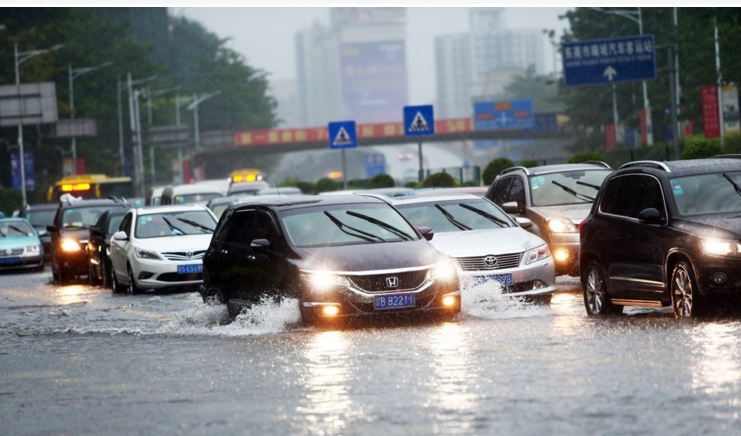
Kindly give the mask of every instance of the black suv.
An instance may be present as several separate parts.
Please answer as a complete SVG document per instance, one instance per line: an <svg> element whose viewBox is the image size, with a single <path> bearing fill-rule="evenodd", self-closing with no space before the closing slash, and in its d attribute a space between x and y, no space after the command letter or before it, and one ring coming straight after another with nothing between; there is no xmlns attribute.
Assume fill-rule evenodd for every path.
<svg viewBox="0 0 741 436"><path fill-rule="evenodd" d="M124 208L118 208L113 210L104 212L93 226L89 228L90 234L89 241L86 248L88 254L89 270L88 278L91 285L101 284L105 288L112 288L112 275L113 273L110 258L110 241L112 236L118 229L128 209Z"/></svg>
<svg viewBox="0 0 741 436"><path fill-rule="evenodd" d="M564 164L543 166L531 168L519 167L511 167L501 172L494 181L485 196L499 206L506 212L515 216L529 218L533 224L527 230L538 236L547 243L554 259L557 275L567 274L578 277L579 241L578 225L589 213L594 199L604 179L613 172L612 168L604 162L590 161L577 164Z"/></svg>
<svg viewBox="0 0 741 436"><path fill-rule="evenodd" d="M203 260L204 280L201 293L205 302L211 299L226 303L232 318L244 308L259 302L265 297L290 297L298 299L303 321L308 324L323 320L369 315L430 312L452 317L460 311L460 292L457 272L451 260L434 249L426 239L433 236L430 228L415 229L394 207L377 198L356 195L352 196L292 197L261 200L259 196L252 200L232 205L222 215Z"/></svg>
<svg viewBox="0 0 741 436"><path fill-rule="evenodd" d="M741 293L741 158L719 156L711 159L668 162L639 161L626 164L605 180L589 215L581 224L581 249L580 266L585 305L588 314L597 316L620 311L627 305L657 307L672 305L676 317L692 316L701 308L706 297Z"/></svg>
<svg viewBox="0 0 741 436"><path fill-rule="evenodd" d="M96 223L101 215L106 211L129 208L127 204L121 200L106 199L108 200L87 200L65 201L61 202L55 215L54 224L47 228L51 237L51 256L53 280L61 284L66 284L70 278L79 275L87 275L89 271L88 255L85 248L89 241L89 228Z"/></svg>

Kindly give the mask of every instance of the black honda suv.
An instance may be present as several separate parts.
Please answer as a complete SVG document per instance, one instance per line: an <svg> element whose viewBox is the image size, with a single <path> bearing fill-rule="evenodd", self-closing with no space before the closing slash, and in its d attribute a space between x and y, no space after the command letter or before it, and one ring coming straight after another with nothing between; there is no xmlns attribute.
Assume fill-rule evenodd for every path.
<svg viewBox="0 0 741 436"><path fill-rule="evenodd" d="M588 314L597 316L622 311L623 306L640 306L659 307L672 305L676 317L689 317L703 309L706 299L728 295L741 295L741 159L737 156L719 156L710 159L667 162L639 161L626 164L606 179L600 190L589 215L580 225L581 245L580 266L585 306Z"/></svg>
<svg viewBox="0 0 741 436"><path fill-rule="evenodd" d="M215 230L211 243L203 259L204 281L201 292L205 303L211 299L227 305L231 317L237 316L243 308L259 302L266 297L290 297L298 299L303 321L308 324L318 321L366 315L430 312L453 316L460 311L460 288L456 270L451 260L434 249L426 239L433 236L430 228L415 229L398 211L380 199L356 195L352 196L292 197L262 200L258 198L232 205L223 214Z"/></svg>

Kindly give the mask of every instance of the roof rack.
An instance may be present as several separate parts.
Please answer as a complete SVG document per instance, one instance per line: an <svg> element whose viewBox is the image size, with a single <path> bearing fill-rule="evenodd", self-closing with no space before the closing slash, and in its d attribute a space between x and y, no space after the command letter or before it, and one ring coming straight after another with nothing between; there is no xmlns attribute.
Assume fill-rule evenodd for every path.
<svg viewBox="0 0 741 436"><path fill-rule="evenodd" d="M606 162L595 160L587 160L589 161L584 161L580 163L587 164L591 164L601 166L607 169L612 169L612 167L608 164Z"/></svg>
<svg viewBox="0 0 741 436"><path fill-rule="evenodd" d="M709 159L723 158L728 159L741 159L741 154L724 154L720 155L716 155L708 158Z"/></svg>
<svg viewBox="0 0 741 436"><path fill-rule="evenodd" d="M516 171L524 171L526 175L530 175L530 171L526 167L520 166L515 166L506 169L500 172L500 176L501 175Z"/></svg>
<svg viewBox="0 0 741 436"><path fill-rule="evenodd" d="M646 167L650 168L659 169L667 172L671 172L670 168L666 164L662 162L656 161L645 160L643 161L636 161L627 163L622 165L619 169L627 168L642 167Z"/></svg>

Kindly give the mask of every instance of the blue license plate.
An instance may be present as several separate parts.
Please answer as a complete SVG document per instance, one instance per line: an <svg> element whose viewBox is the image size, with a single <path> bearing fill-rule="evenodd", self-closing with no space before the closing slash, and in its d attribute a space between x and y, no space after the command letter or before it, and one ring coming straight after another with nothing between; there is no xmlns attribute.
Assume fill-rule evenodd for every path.
<svg viewBox="0 0 741 436"><path fill-rule="evenodd" d="M9 265L16 264L20 263L20 258L18 257L7 257L3 258L0 258L0 265Z"/></svg>
<svg viewBox="0 0 741 436"><path fill-rule="evenodd" d="M495 281L499 282L503 286L513 286L512 274L508 273L506 274L497 274L482 276L477 277L477 282L481 283L489 281Z"/></svg>
<svg viewBox="0 0 741 436"><path fill-rule="evenodd" d="M202 273L203 271L203 265L201 264L187 264L185 265L178 265L177 268L177 273L179 274Z"/></svg>
<svg viewBox="0 0 741 436"><path fill-rule="evenodd" d="M415 305L415 295L411 293L405 294L383 295L374 297L374 306L375 310L382 310L399 308L414 307Z"/></svg>

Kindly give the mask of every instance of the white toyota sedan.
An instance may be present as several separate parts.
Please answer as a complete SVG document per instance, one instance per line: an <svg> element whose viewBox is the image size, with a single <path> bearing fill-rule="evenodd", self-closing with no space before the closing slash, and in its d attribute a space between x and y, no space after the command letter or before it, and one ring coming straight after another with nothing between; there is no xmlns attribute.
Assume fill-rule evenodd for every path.
<svg viewBox="0 0 741 436"><path fill-rule="evenodd" d="M526 296L537 303L548 304L555 290L555 266L547 245L541 238L523 229L533 223L522 217L516 221L487 199L471 194L446 195L442 194L437 196L417 196L395 197L387 200L415 227L431 227L434 233L431 243L436 249L457 261L458 273L462 286L489 281L497 281L502 285L503 293L515 296Z"/></svg>
<svg viewBox="0 0 741 436"><path fill-rule="evenodd" d="M203 282L203 273L202 258L209 245L217 221L212 212L201 205L184 205L137 208L129 210L116 233L111 237L110 256L113 272L113 292L121 292L125 290L132 294L151 289L190 288L195 289Z"/></svg>

